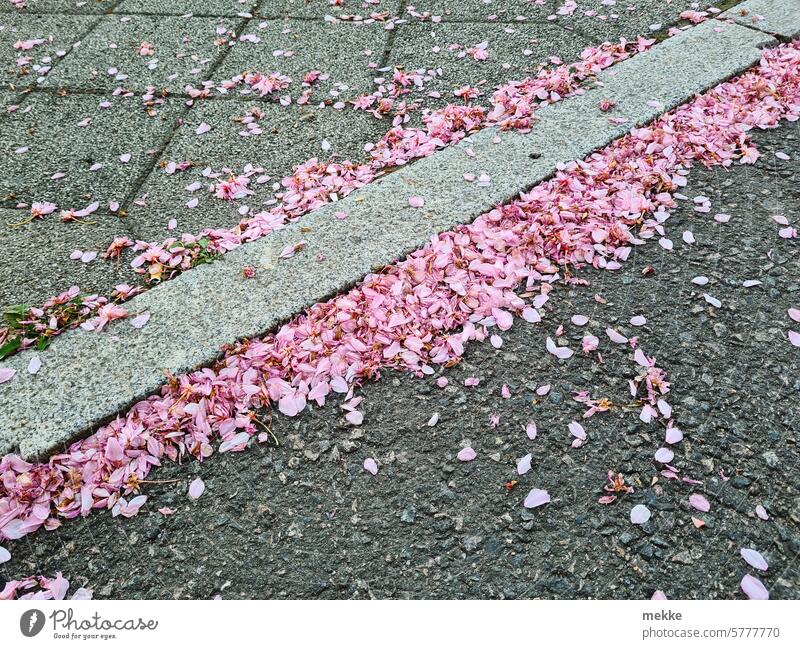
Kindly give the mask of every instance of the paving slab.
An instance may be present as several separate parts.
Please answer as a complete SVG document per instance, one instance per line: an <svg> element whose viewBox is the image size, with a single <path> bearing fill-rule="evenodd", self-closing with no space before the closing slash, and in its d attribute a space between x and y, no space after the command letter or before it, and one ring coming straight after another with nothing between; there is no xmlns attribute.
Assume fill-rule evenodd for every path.
<svg viewBox="0 0 800 649"><path fill-rule="evenodd" d="M7 0L0 4L0 13L8 13L12 12L26 14L48 13L63 14L100 14L111 10L121 0L25 0L25 9L19 10Z"/></svg>
<svg viewBox="0 0 800 649"><path fill-rule="evenodd" d="M136 331L125 321L98 334L68 333L56 340L47 352L48 371L33 375L25 373L29 352L8 359L7 365L18 370L14 379L1 386L5 407L0 410L0 453L17 448L26 458L41 455L85 433L161 385L165 369L177 374L213 360L222 344L268 331L309 305L341 291L371 271L397 259L426 242L432 234L466 222L551 175L557 163L583 157L624 134L632 125L645 123L708 88L758 62L761 46L776 42L763 33L734 24L713 21L682 33L602 74L605 86L540 111L536 128L530 134L504 133L498 145L492 128L479 133L467 141L422 160L304 218L302 222L227 254L218 262L198 267L128 302L131 312L150 311L149 325ZM609 115L596 110L600 98L616 101L618 113L630 119L625 125L609 122ZM463 172L488 172L493 182L486 188L463 182ZM305 244L293 258L278 260L285 245ZM410 208L408 198L421 195L427 201L422 209ZM256 278L243 279L244 265L257 266ZM343 220L334 216L343 210L348 216ZM465 147L471 147L475 157L466 155Z"/></svg>
<svg viewBox="0 0 800 649"><path fill-rule="evenodd" d="M91 294L123 282L132 283L137 277L128 263L114 264L98 259L89 263L71 260L69 256L72 251L104 251L114 236L125 232L126 225L119 217L107 214L94 217L91 223L51 224L39 221L13 227L7 224L17 222L28 213L17 210L0 208L0 248L3 252L0 267L0 311L14 305L38 306L45 300L60 293L73 285L78 285L83 293Z"/></svg>
<svg viewBox="0 0 800 649"><path fill-rule="evenodd" d="M292 172L295 166L312 158L327 160L332 154L337 160L364 161L367 156L363 149L365 143L379 139L390 126L389 122L360 111L315 107L284 106L254 98L250 101L236 99L198 101L186 115L165 152L136 195L147 195L145 206L131 204L128 209L130 227L138 239L159 240L170 235L165 228L171 218L177 218L179 232L196 232L205 227L231 227L243 217L237 210L248 205L254 212L262 208L263 201L274 198L273 184ZM251 179L252 196L236 201L221 200L208 191L210 180L202 175L203 169L210 168L216 172L227 169L238 176L247 164L264 169ZM240 133L248 131L239 120L255 108L262 116L257 122L263 133L244 137ZM190 160L194 165L185 171L167 175L164 168L169 161L179 162ZM211 125L213 129L201 135L196 134L197 127L203 123ZM202 189L187 193L186 187L195 182L203 183ZM199 201L195 207L187 208L187 202L195 198Z"/></svg>
<svg viewBox="0 0 800 649"><path fill-rule="evenodd" d="M43 85L52 88L66 87L72 89L99 89L112 90L119 87L140 92L151 86L171 92L182 92L186 84L198 85L205 79L213 64L230 49L233 37L225 34L231 29L235 33L246 20L236 17L209 18L205 17L187 18L179 16L119 15L103 16L91 34L84 39L79 49L54 70ZM153 55L139 55L139 48L144 41L153 46ZM224 34L217 34L218 27Z"/></svg>
<svg viewBox="0 0 800 649"><path fill-rule="evenodd" d="M731 19L740 24L788 39L794 38L800 35L800 1L778 2L771 0L748 0L724 12L721 17Z"/></svg>
<svg viewBox="0 0 800 649"><path fill-rule="evenodd" d="M514 22L524 20L544 20L552 11L554 0L495 0L409 0L406 4L406 10L405 17L412 19L419 17L430 19L434 17L443 21L490 22Z"/></svg>
<svg viewBox="0 0 800 649"><path fill-rule="evenodd" d="M0 196L7 207L15 207L17 202L52 201L62 209L81 209L98 200L105 209L110 201L122 202L135 185L138 177L153 161L147 150L157 151L173 128L180 110L180 101L167 99L152 117L148 115L139 97L109 99L106 95L61 95L41 92L28 95L15 112L0 116L0 154L4 161L4 172L0 177ZM46 221L58 228L57 214L51 214ZM127 153L131 156L127 164L119 159ZM62 178L53 179L53 174L65 174ZM106 101L109 106L100 108Z"/></svg>
<svg viewBox="0 0 800 649"><path fill-rule="evenodd" d="M133 14L183 15L208 16L236 16L242 14L252 13L259 4L259 0L170 0L166 2L159 0L121 0L114 9L114 13Z"/></svg>
<svg viewBox="0 0 800 649"><path fill-rule="evenodd" d="M484 94L490 94L494 87L512 80L520 80L535 74L540 66L555 57L567 62L579 59L581 51L591 44L588 38L552 25L529 22L507 25L498 24L409 22L398 27L388 64L402 67L407 71L419 69L440 71L441 75L425 84L425 92L438 91L443 95L442 104L457 101L452 92L466 85L479 87ZM468 50L483 43L488 43L486 60L475 60ZM426 98L426 105L436 103Z"/></svg>
<svg viewBox="0 0 800 649"><path fill-rule="evenodd" d="M315 83L312 100L333 102L347 100L372 89L375 70L386 48L389 32L379 23L366 24L332 23L294 19L253 22L244 31L257 37L259 42L241 42L231 51L213 77L220 82L247 71L257 71L265 74L279 72L292 78L294 88L298 87L306 73L316 69L330 77Z"/></svg>
<svg viewBox="0 0 800 649"><path fill-rule="evenodd" d="M81 40L98 21L98 16L77 16L23 13L0 13L0 49L3 53L0 69L0 87L8 89L20 89L41 84L46 77ZM22 44L31 40L24 50L13 46L18 42Z"/></svg>
<svg viewBox="0 0 800 649"><path fill-rule="evenodd" d="M557 12L565 3L556 0L553 10L549 17L553 24L578 31L599 42L604 40L615 41L622 37L630 39L640 36L647 36L683 21L679 17L681 13L688 10L700 11L725 3L711 0L672 0L671 4L660 0L642 0L634 3L618 1L615 5L607 6L602 4L602 0L582 0L573 14L562 15ZM595 13L587 16L586 11Z"/></svg>
<svg viewBox="0 0 800 649"><path fill-rule="evenodd" d="M318 2L314 0L262 0L259 9L259 14L268 17L295 17L320 19L331 18L350 20L359 18L363 20L368 20L376 13L381 19L387 14L392 17L399 16L402 4L401 0L384 0L372 1L368 3L363 0L350 0L339 7L326 2Z"/></svg>

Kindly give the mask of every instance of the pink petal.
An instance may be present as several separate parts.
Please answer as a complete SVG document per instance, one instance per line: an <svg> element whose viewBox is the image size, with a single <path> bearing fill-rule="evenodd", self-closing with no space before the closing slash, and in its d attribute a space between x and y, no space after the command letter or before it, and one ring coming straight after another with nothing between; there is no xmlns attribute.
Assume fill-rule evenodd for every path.
<svg viewBox="0 0 800 649"><path fill-rule="evenodd" d="M360 425L363 421L364 417L363 413L357 410L352 410L354 411L349 412L345 415L345 419L353 425L356 426Z"/></svg>
<svg viewBox="0 0 800 649"><path fill-rule="evenodd" d="M745 575L741 582L741 590L752 600L769 600L769 592L760 580L750 575Z"/></svg>
<svg viewBox="0 0 800 649"><path fill-rule="evenodd" d="M364 469L374 476L378 471L378 466L376 461L372 458L367 458L364 460L363 467Z"/></svg>
<svg viewBox="0 0 800 649"><path fill-rule="evenodd" d="M412 207L417 208L421 208L425 203L425 199L420 196L411 196L408 200L408 204Z"/></svg>
<svg viewBox="0 0 800 649"><path fill-rule="evenodd" d="M647 321L645 317L640 315L639 315L632 317L630 320L630 324L633 326L643 326Z"/></svg>
<svg viewBox="0 0 800 649"><path fill-rule="evenodd" d="M0 368L0 384L4 383L10 380L16 374L16 370L12 368Z"/></svg>
<svg viewBox="0 0 800 649"><path fill-rule="evenodd" d="M587 436L586 432L583 426L579 422L571 421L568 425L569 432L575 437L581 440L585 440Z"/></svg>
<svg viewBox="0 0 800 649"><path fill-rule="evenodd" d="M574 325L579 326L583 326L587 324L589 320L587 316L579 314L571 316L571 321Z"/></svg>
<svg viewBox="0 0 800 649"><path fill-rule="evenodd" d="M532 454L529 453L523 457L518 460L517 465L517 471L519 475L523 475L530 471L531 467Z"/></svg>
<svg viewBox="0 0 800 649"><path fill-rule="evenodd" d="M467 462L471 461L475 459L477 455L475 451L470 447L465 447L459 451L457 455L457 459L463 462Z"/></svg>
<svg viewBox="0 0 800 649"><path fill-rule="evenodd" d="M533 422L529 422L526 427L526 433L528 438L532 440L536 438L537 434L537 425Z"/></svg>
<svg viewBox="0 0 800 649"><path fill-rule="evenodd" d="M653 594L651 598L651 600L666 600L668 599L664 592L660 590L656 590Z"/></svg>
<svg viewBox="0 0 800 649"><path fill-rule="evenodd" d="M689 501L692 507L693 507L699 511L706 512L710 511L711 507L709 502L703 495L699 494L693 494L689 496Z"/></svg>
<svg viewBox="0 0 800 649"><path fill-rule="evenodd" d="M549 337L547 337L546 342L546 348L548 352L561 359L566 359L571 357L574 353L572 350L566 347L560 347L556 346L555 342Z"/></svg>
<svg viewBox="0 0 800 649"><path fill-rule="evenodd" d="M141 329L149 320L151 315L149 311L145 311L137 316L131 320L131 325L137 329Z"/></svg>
<svg viewBox="0 0 800 649"><path fill-rule="evenodd" d="M751 566L759 570L765 571L768 570L768 564L762 555L755 550L748 548L742 548L740 551L742 558Z"/></svg>
<svg viewBox="0 0 800 649"><path fill-rule="evenodd" d="M800 333L791 329L788 333L788 337L791 344L795 346L800 347Z"/></svg>
<svg viewBox="0 0 800 649"><path fill-rule="evenodd" d="M655 459L659 462L665 464L670 463L674 458L674 452L669 449L665 447L661 447L656 451L655 455Z"/></svg>
<svg viewBox="0 0 800 649"><path fill-rule="evenodd" d="M552 502L549 494L546 490L538 489L532 489L526 497L523 504L527 508L534 508Z"/></svg>
<svg viewBox="0 0 800 649"><path fill-rule="evenodd" d="M628 338L625 337L615 330L611 328L607 328L606 333L610 340L615 343L620 344L625 344L629 342Z"/></svg>
<svg viewBox="0 0 800 649"><path fill-rule="evenodd" d="M196 134L199 135L203 134L211 130L212 127L208 124L204 122L203 122L197 127L196 132Z"/></svg>
<svg viewBox="0 0 800 649"><path fill-rule="evenodd" d="M31 374L36 374L41 369L42 365L42 361L40 356L36 355L30 359L27 367L27 371Z"/></svg>
<svg viewBox="0 0 800 649"><path fill-rule="evenodd" d="M633 524L640 525L648 521L651 516L651 512L645 505L639 504L632 508L630 515L630 519Z"/></svg>
<svg viewBox="0 0 800 649"><path fill-rule="evenodd" d="M189 487L188 491L188 495L190 499L195 500L199 499L205 491L205 485L203 480L199 476L192 481Z"/></svg>
<svg viewBox="0 0 800 649"><path fill-rule="evenodd" d="M788 310L788 314L791 319L797 322L800 322L800 309L794 308L789 308Z"/></svg>
<svg viewBox="0 0 800 649"><path fill-rule="evenodd" d="M765 520L765 521L769 519L769 516L766 510L762 505L758 505L755 509L756 516L757 515L761 520Z"/></svg>
<svg viewBox="0 0 800 649"><path fill-rule="evenodd" d="M0 564L7 562L11 559L11 555L9 551L1 546L0 547Z"/></svg>

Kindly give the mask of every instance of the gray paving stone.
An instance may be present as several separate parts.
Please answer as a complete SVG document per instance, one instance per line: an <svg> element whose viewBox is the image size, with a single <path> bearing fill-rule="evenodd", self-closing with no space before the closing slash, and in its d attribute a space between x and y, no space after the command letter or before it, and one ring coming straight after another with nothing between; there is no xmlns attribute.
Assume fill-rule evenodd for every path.
<svg viewBox="0 0 800 649"><path fill-rule="evenodd" d="M11 12L27 14L44 13L73 14L97 14L104 13L112 9L120 0L25 0L25 8L21 11L6 0L0 4L0 12Z"/></svg>
<svg viewBox="0 0 800 649"><path fill-rule="evenodd" d="M560 57L565 62L577 60L581 51L591 43L584 37L551 25L526 22L512 25L461 23L412 23L398 26L393 48L389 60L390 65L402 66L407 71L421 68L427 70L441 70L441 76L425 84L425 91L437 90L443 94L443 104L454 101L453 91L465 85L481 85L481 91L488 95L495 86L513 80L520 80L535 73L540 65L548 62L549 57ZM476 61L465 50L488 40L488 60ZM459 45L459 50L451 51L451 45Z"/></svg>
<svg viewBox="0 0 800 649"><path fill-rule="evenodd" d="M259 9L260 14L267 17L297 17L322 19L326 17L342 18L347 17L360 17L364 20L369 20L374 13L382 16L386 14L393 17L398 16L401 5L400 0L379 0L377 4L373 2L368 4L362 0L349 0L342 6L334 6L325 1L309 0L262 0Z"/></svg>
<svg viewBox="0 0 800 649"><path fill-rule="evenodd" d="M672 0L671 4L660 0L643 0L635 2L624 2L620 0L613 6L604 6L600 0L582 0L578 4L578 8L573 15L558 16L557 11L563 2L556 0L553 11L550 15L557 17L552 23L568 29L574 29L590 37L598 43L606 40L615 41L622 37L632 39L638 36L650 36L655 32L678 23L685 23L678 17L683 11L692 9L700 11L721 3L716 3L711 0ZM585 16L584 11L594 11L597 15Z"/></svg>
<svg viewBox="0 0 800 649"><path fill-rule="evenodd" d="M184 15L191 14L201 16L234 16L244 13L251 13L259 5L259 0L170 0L166 2L159 0L122 0L114 9L114 13L131 14L139 13L146 14L163 14Z"/></svg>
<svg viewBox="0 0 800 649"><path fill-rule="evenodd" d="M289 227L228 254L218 262L196 268L128 302L130 310L152 312L148 325L137 331L124 321L95 336L73 331L55 340L45 355L48 371L33 376L24 371L30 355L23 352L4 363L19 372L0 388L6 406L0 410L0 453L18 447L24 456L33 457L68 441L160 386L165 368L177 374L214 359L221 344L267 331L305 307L352 284L367 273L424 244L432 234L464 222L549 176L559 162L584 156L625 133L632 124L642 124L681 102L754 64L761 57L758 47L776 41L759 32L736 25L711 21L671 39L603 74L604 87L540 111L537 126L530 134L502 133L502 146L493 143L496 133L489 129L460 144L389 175L332 206L324 207ZM631 120L628 125L614 124L596 108L601 97L617 101L617 110ZM493 183L484 188L462 182L465 171L490 173ZM277 260L282 247L303 240L306 246L291 259ZM408 207L408 197L419 194L427 200L423 209ZM252 281L241 276L245 263L259 267ZM346 211L347 220L334 218L335 211ZM465 146L473 148L474 157L463 155ZM532 150L541 155L533 161Z"/></svg>
<svg viewBox="0 0 800 649"><path fill-rule="evenodd" d="M213 63L229 48L229 37L223 35L218 38L217 27L236 31L245 20L237 17L215 18L184 18L179 16L125 15L103 16L98 25L75 52L51 73L44 85L55 88L60 87L88 89L112 89L120 87L141 92L151 85L171 92L182 91L187 83L198 84L204 80ZM153 56L143 56L138 53L141 43L146 41L154 46Z"/></svg>
<svg viewBox="0 0 800 649"><path fill-rule="evenodd" d="M19 89L40 84L53 67L63 63L62 59L99 19L95 16L81 16L43 15L16 12L14 13L0 13L0 49L3 53L3 63L0 67L0 87L5 88ZM44 39L43 43L34 45L31 49L23 50L14 48L15 42Z"/></svg>
<svg viewBox="0 0 800 649"><path fill-rule="evenodd" d="M171 217L178 220L179 232L196 232L205 227L232 226L242 218L237 211L240 206L247 205L258 212L263 201L274 196L273 184L292 171L293 167L315 157L326 160L333 154L340 160L362 161L367 157L362 148L366 142L377 140L390 126L390 122L350 109L340 111L328 108L284 106L259 100L247 101L235 99L198 101L188 113L161 159L136 195L147 195L146 208L132 204L128 210L132 230L139 239L158 240L170 236L165 227ZM262 168L270 180L259 185L252 179L253 196L237 201L222 201L207 192L208 181L201 173L207 166L217 172L227 167L237 174L248 164ZM247 129L236 120L256 106L265 116L258 122L264 132L260 135L243 137L238 134ZM190 159L195 166L183 172L166 174L163 167L169 161L179 162ZM203 189L190 193L184 188L197 180L203 184ZM212 130L201 135L195 133L201 123L212 125ZM191 198L199 198L199 205L190 209L185 205ZM323 149L323 139L331 146L328 152Z"/></svg>
<svg viewBox="0 0 800 649"><path fill-rule="evenodd" d="M131 282L136 276L128 264L117 264L98 259L87 264L68 259L73 250L89 251L103 251L114 236L124 232L126 226L119 217L110 215L97 215L91 224L33 222L23 226L12 227L7 224L20 221L27 215L27 211L0 209L0 248L3 252L0 267L0 309L19 304L37 306L50 297L58 294L76 284L87 294L95 293L123 282Z"/></svg>
<svg viewBox="0 0 800 649"><path fill-rule="evenodd" d="M729 18L740 24L766 32L776 34L786 38L793 38L800 35L800 0L747 0L723 13L722 18Z"/></svg>
<svg viewBox="0 0 800 649"><path fill-rule="evenodd" d="M444 21L471 21L478 22L489 21L508 22L523 18L527 20L543 20L550 13L554 0L545 0L542 4L538 4L533 0L408 0L406 16L414 16L414 14L426 14L440 18Z"/></svg>
<svg viewBox="0 0 800 649"><path fill-rule="evenodd" d="M389 34L381 24L333 24L315 21L286 19L282 20L250 23L245 31L258 37L259 43L241 42L233 49L215 74L215 79L226 80L246 71L258 71L265 74L279 72L293 79L293 88L298 88L305 74L312 70L318 70L329 75L329 80L315 83L314 101L333 101L350 99L359 94L371 91L376 70L367 66L380 63ZM278 52L293 52L293 56L274 55Z"/></svg>
<svg viewBox="0 0 800 649"><path fill-rule="evenodd" d="M4 161L4 173L0 175L0 196L8 207L14 207L16 202L51 201L63 209L82 208L97 200L105 207L109 201L122 201L135 185L138 175L153 162L148 150L157 150L175 124L180 107L180 101L169 100L157 110L157 116L149 117L139 97L113 98L108 108L98 108L108 97L100 95L68 95L63 97L53 93L35 92L26 97L17 111L0 117L0 156ZM132 154L129 163L120 162L119 155ZM62 171L67 176L53 180L52 175ZM78 125L91 116L91 121L85 128ZM92 171L92 165L102 164L98 170ZM48 220L57 220L57 214L52 214ZM28 147L24 153L16 152Z"/></svg>

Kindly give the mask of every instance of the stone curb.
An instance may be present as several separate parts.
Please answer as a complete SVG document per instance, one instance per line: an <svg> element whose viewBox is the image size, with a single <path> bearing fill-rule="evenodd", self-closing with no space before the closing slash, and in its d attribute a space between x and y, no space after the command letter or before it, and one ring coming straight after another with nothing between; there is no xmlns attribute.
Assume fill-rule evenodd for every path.
<svg viewBox="0 0 800 649"><path fill-rule="evenodd" d="M37 375L25 371L31 352L22 353L2 363L17 370L15 378L0 387L0 455L16 450L27 459L42 458L103 423L164 384L165 370L178 375L215 360L222 344L268 332L304 309L351 286L366 275L424 245L432 235L469 221L551 176L560 163L585 156L759 61L761 47L776 43L772 36L737 24L711 20L656 45L649 51L614 66L601 75L601 84L582 95L536 112L539 120L530 134L485 129L459 144L399 170L277 232L231 252L213 264L198 267L131 300L126 306L133 313L149 311L152 317L145 327L136 331L127 320L114 323L101 333L71 332L61 335L42 356L45 364ZM463 181L463 173L488 174L492 182L487 188ZM278 259L285 246L304 242L304 247L291 259ZM617 102L612 114L597 110L601 98ZM247 264L257 267L256 278L246 280L241 273ZM412 195L425 198L423 208L412 208L407 201ZM621 125L608 122L613 115L629 119ZM347 212L346 220L335 218L335 212Z"/></svg>
<svg viewBox="0 0 800 649"><path fill-rule="evenodd" d="M721 14L720 18L733 20L741 25L779 36L784 39L790 39L800 36L800 0L747 0Z"/></svg>

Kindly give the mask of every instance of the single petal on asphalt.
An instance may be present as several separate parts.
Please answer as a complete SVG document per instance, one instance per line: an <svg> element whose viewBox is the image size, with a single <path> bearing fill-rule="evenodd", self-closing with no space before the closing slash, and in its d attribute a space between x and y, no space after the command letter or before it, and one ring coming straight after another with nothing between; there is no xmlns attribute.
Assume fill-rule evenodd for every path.
<svg viewBox="0 0 800 649"><path fill-rule="evenodd" d="M765 521L769 519L769 516L766 510L762 505L758 505L755 509L755 513L760 519Z"/></svg>
<svg viewBox="0 0 800 649"><path fill-rule="evenodd" d="M653 594L651 598L651 600L666 600L668 599L665 593L664 592L660 590L656 590Z"/></svg>
<svg viewBox="0 0 800 649"><path fill-rule="evenodd" d="M531 467L532 454L529 453L517 461L517 471L519 475L523 475L530 471Z"/></svg>
<svg viewBox="0 0 800 649"><path fill-rule="evenodd" d="M655 455L655 459L662 464L666 464L671 462L674 458L674 452L666 447L661 447L656 451Z"/></svg>
<svg viewBox="0 0 800 649"><path fill-rule="evenodd" d="M11 556L10 552L6 549L4 547L0 546L0 564L2 564L10 560Z"/></svg>
<svg viewBox="0 0 800 649"><path fill-rule="evenodd" d="M532 489L525 498L524 505L527 508L534 508L548 503L551 501L549 493L545 490L539 489Z"/></svg>
<svg viewBox="0 0 800 649"><path fill-rule="evenodd" d="M430 428L434 426L438 423L439 419L439 413L435 412L430 418L427 424Z"/></svg>
<svg viewBox="0 0 800 649"><path fill-rule="evenodd" d="M461 449L457 455L458 460L463 462L467 462L471 461L475 459L477 455L475 451L470 447L466 447Z"/></svg>
<svg viewBox="0 0 800 649"><path fill-rule="evenodd" d="M372 458L366 458L363 464L363 468L374 476L378 471L378 466L376 461Z"/></svg>
<svg viewBox="0 0 800 649"><path fill-rule="evenodd" d="M689 497L689 502L692 507L699 511L706 512L710 511L711 506L709 502L703 495L699 494L691 494Z"/></svg>
<svg viewBox="0 0 800 649"><path fill-rule="evenodd" d="M625 337L615 330L611 328L607 328L606 333L610 340L615 343L620 344L625 344L629 342L628 338Z"/></svg>
<svg viewBox="0 0 800 649"><path fill-rule="evenodd" d="M769 592L760 580L750 575L745 575L741 582L741 590L752 600L769 600Z"/></svg>
<svg viewBox="0 0 800 649"><path fill-rule="evenodd" d="M768 570L768 564L762 555L754 549L746 548L742 548L740 551L742 557L751 567L764 571Z"/></svg>
<svg viewBox="0 0 800 649"><path fill-rule="evenodd" d="M791 344L795 346L800 347L800 333L791 329L788 333L788 337Z"/></svg>
<svg viewBox="0 0 800 649"><path fill-rule="evenodd" d="M796 322L800 322L800 309L794 308L789 308L788 310L788 314L790 318Z"/></svg>
<svg viewBox="0 0 800 649"><path fill-rule="evenodd" d="M537 425L533 422L529 422L526 427L526 434L531 441L537 437Z"/></svg>
<svg viewBox="0 0 800 649"><path fill-rule="evenodd" d="M644 505L640 504L633 507L630 513L630 519L633 524L640 525L646 522L650 519L651 515L650 510Z"/></svg>
<svg viewBox="0 0 800 649"><path fill-rule="evenodd" d="M194 480L193 480L189 487L188 494L191 500L197 500L204 493L205 489L205 485L203 480L199 476Z"/></svg>

